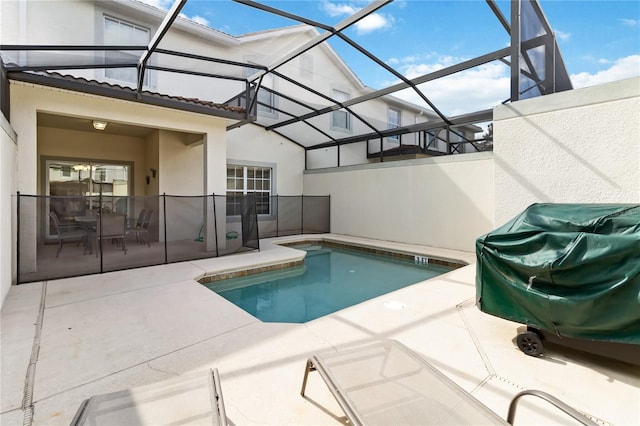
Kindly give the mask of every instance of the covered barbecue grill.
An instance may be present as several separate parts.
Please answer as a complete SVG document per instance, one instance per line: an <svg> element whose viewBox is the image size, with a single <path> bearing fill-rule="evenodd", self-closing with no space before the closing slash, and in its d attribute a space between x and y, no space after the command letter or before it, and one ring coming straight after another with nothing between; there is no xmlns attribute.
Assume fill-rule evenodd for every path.
<svg viewBox="0 0 640 426"><path fill-rule="evenodd" d="M476 282L476 301L480 310L489 314L527 325L527 331L516 336L519 349L530 355L542 354L545 340L640 365L640 204L533 204L508 223L476 240L477 267Z"/></svg>

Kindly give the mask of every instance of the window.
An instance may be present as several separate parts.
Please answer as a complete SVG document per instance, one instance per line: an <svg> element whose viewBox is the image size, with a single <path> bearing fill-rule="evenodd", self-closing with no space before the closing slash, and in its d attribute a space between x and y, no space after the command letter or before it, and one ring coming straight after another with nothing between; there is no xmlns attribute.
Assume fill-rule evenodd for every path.
<svg viewBox="0 0 640 426"><path fill-rule="evenodd" d="M401 111L398 109L389 107L387 113L388 129L394 129L400 127L400 123ZM399 142L401 136L397 135L394 135L387 138L392 141Z"/></svg>
<svg viewBox="0 0 640 426"><path fill-rule="evenodd" d="M258 114L264 116L269 116L273 118L277 118L277 113L275 109L276 105L276 95L270 90L274 90L274 78L272 74L267 74L263 76L262 81L261 87L258 92L258 104L257 106Z"/></svg>
<svg viewBox="0 0 640 426"><path fill-rule="evenodd" d="M276 85L275 77L270 73L263 75L257 95L257 113L259 116L271 118L277 118L277 97L274 92ZM244 78L251 79L258 71L258 69L251 67L243 67ZM247 63L253 65L260 65L261 62L264 63L265 59L257 56L253 56L245 60Z"/></svg>
<svg viewBox="0 0 640 426"><path fill-rule="evenodd" d="M57 214L61 218L77 216L85 216L98 209L110 212L118 211L118 203L121 198L131 195L133 164L94 162L89 160L83 161L72 161L54 158L45 160L45 176L46 194L52 197L49 201L49 209ZM48 228L46 235L54 235L53 230Z"/></svg>
<svg viewBox="0 0 640 426"><path fill-rule="evenodd" d="M104 16L104 44L118 46L122 45L133 46L148 45L149 41L149 30L140 26L113 18ZM132 84L137 84L137 72L136 68L108 68L104 70L106 78ZM109 53L109 58L113 58L112 61L118 61L115 63L133 62L137 62L141 53L132 51L121 51Z"/></svg>
<svg viewBox="0 0 640 426"><path fill-rule="evenodd" d="M267 215L271 213L270 204L270 200L272 185L272 168L255 166L227 165L227 216L236 216L241 214L240 197L247 194L252 193L256 194L257 215Z"/></svg>
<svg viewBox="0 0 640 426"><path fill-rule="evenodd" d="M335 130L343 130L351 131L351 117L349 113L344 109L340 109L332 112L331 124L331 128ZM342 102L348 100L351 96L346 92L334 89L332 91L333 100L334 99L338 102Z"/></svg>
<svg viewBox="0 0 640 426"><path fill-rule="evenodd" d="M109 196L128 196L130 192L131 165L126 164L98 163L89 161L72 162L63 160L47 160L47 171L46 184L48 189L47 194L53 196L74 196L95 197L101 195L105 197Z"/></svg>

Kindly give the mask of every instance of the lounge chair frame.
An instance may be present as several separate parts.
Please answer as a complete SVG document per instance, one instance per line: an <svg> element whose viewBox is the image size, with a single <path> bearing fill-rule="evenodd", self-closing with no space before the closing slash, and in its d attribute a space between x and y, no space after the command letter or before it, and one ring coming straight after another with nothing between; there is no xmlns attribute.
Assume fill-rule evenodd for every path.
<svg viewBox="0 0 640 426"><path fill-rule="evenodd" d="M186 375L185 377L140 387L92 396L81 403L70 425L75 426L90 424L103 424L110 421L108 417L101 417L120 410L144 410L143 405L155 399L162 401L178 392L159 389L168 384L180 386L182 381L205 380L198 372L198 375ZM228 426L218 370L214 368L207 372L208 389L210 400L210 418L212 426ZM125 420L127 425L139 424L138 417ZM137 398L131 396L135 393ZM122 421L122 416L117 419Z"/></svg>
<svg viewBox="0 0 640 426"><path fill-rule="evenodd" d="M426 401L424 406L435 405L445 408L434 414L434 418L426 418L424 411L416 414L425 416L412 419L423 425L446 423L465 424L489 424L504 425L513 424L517 404L523 395L533 395L543 399L585 425L592 426L597 425L583 414L554 397L541 391L531 390L521 392L512 399L506 421L500 417L462 388L404 345L394 340L387 340L379 343L343 351L314 355L308 358L302 383L301 394L304 398L309 373L313 371L318 372L352 425L381 424L393 424L402 423L399 417L404 416L405 420L408 406L401 401L396 406L392 404L370 415L360 411L349 394L366 391L367 387L379 387L389 384L398 388L404 384L397 385L408 377L419 376L419 380L412 385L419 383L424 393L416 395L413 401ZM353 370L360 368L369 359L373 360L376 377L368 377L349 387L344 386L353 376ZM385 365L390 359L393 350L410 365L401 371ZM446 391L440 395L438 388ZM447 406L452 416L448 417ZM433 389L428 396L424 394ZM383 418L379 415L384 410Z"/></svg>

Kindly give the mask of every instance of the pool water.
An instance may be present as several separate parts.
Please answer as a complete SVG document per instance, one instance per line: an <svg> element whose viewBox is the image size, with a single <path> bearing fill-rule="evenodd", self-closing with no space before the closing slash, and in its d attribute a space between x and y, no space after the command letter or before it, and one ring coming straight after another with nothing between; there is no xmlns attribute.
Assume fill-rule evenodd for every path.
<svg viewBox="0 0 640 426"><path fill-rule="evenodd" d="M417 265L412 261L347 249L314 245L294 246L307 252L303 266L224 280L206 284L206 286L228 300L264 322L303 323L370 299L436 276L451 270L453 268L437 265Z"/></svg>

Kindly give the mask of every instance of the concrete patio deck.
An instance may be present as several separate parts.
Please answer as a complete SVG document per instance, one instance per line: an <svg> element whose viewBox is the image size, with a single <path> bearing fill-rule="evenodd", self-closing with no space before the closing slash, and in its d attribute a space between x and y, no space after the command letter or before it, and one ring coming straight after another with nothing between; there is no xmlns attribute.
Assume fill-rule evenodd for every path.
<svg viewBox="0 0 640 426"><path fill-rule="evenodd" d="M384 339L395 339L408 346L505 419L510 398L523 389L540 389L557 397L604 425L640 425L640 368L561 347L548 347L544 357L534 358L522 354L513 342L519 325L484 314L475 307L474 264L303 324L263 323L195 281L205 273L245 269L252 266L291 262L303 258L303 252L272 243L276 241L305 239L299 236L261 241L261 252L13 286L3 307L1 319L1 402L0 425L24 424L23 400L33 402L33 425L69 424L82 400L93 395L148 384L213 367L219 370L229 424L317 425L345 423L344 415L317 373L310 376L305 399L299 395L306 359L312 353L349 347ZM542 402L527 400L520 405L516 425L575 424L573 420ZM474 262L474 254L325 234L332 239ZM33 377L33 388L24 385L27 376Z"/></svg>

